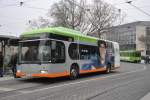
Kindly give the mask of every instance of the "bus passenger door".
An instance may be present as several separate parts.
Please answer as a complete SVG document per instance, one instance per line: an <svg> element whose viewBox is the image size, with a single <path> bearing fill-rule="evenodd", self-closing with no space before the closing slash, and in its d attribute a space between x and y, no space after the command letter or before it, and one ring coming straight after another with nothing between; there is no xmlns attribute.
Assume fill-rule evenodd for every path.
<svg viewBox="0 0 150 100"><path fill-rule="evenodd" d="M51 62L52 64L50 69L52 73L66 72L64 71L66 71L66 67L65 69L66 66L65 65L66 60L65 49L65 44L63 42L59 41L52 40L51 43Z"/></svg>
<svg viewBox="0 0 150 100"><path fill-rule="evenodd" d="M114 67L119 67L120 65L120 57L119 44L117 43L113 43L114 53Z"/></svg>

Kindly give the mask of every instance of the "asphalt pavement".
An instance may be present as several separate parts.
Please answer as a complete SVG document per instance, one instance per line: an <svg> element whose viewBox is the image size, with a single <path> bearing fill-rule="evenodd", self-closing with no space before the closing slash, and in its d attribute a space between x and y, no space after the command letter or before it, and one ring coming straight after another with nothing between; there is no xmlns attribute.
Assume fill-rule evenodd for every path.
<svg viewBox="0 0 150 100"><path fill-rule="evenodd" d="M33 78L13 79L11 78L7 80L0 80L0 100L143 100L144 97L148 97L148 95L150 91L150 65L129 63L122 62L121 64L121 68L117 69L117 70L112 72L109 74L99 73L95 73L83 75L78 79L76 80L70 80L67 78L57 78L53 79L43 78Z"/></svg>

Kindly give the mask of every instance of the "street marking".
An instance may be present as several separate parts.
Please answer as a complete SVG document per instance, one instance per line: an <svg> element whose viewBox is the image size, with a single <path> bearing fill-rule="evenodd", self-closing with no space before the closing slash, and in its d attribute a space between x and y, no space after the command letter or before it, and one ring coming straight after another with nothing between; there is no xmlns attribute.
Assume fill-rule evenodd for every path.
<svg viewBox="0 0 150 100"><path fill-rule="evenodd" d="M144 78L142 77L143 78L133 79L135 80L128 81L122 84L122 82L120 85L120 83L113 86L114 87L107 88L100 93L102 93L106 91L112 90L113 89L117 89L115 88L119 87L130 84L130 83L141 80L142 79ZM36 100L47 100L45 99L49 100L47 99L53 96L51 96L47 95L49 96L45 96L38 99ZM87 99L88 100L90 100L94 98L100 94L98 94L94 96ZM149 100L148 98L147 100Z"/></svg>
<svg viewBox="0 0 150 100"><path fill-rule="evenodd" d="M143 79L143 77L141 78L136 79L129 81L125 82L122 84L120 84L120 83L113 86L114 87L107 88L102 92L101 93L91 97L85 100L90 100L98 96L102 93L106 92L107 95L107 91L113 90L119 88L117 87L121 87L122 89L122 87L132 83L133 82L139 81L139 80ZM37 100L39 100L38 98Z"/></svg>
<svg viewBox="0 0 150 100"><path fill-rule="evenodd" d="M2 77L1 79L0 77L0 81L5 81L15 79L12 77Z"/></svg>
<svg viewBox="0 0 150 100"><path fill-rule="evenodd" d="M130 83L141 80L142 79L144 78L139 78L137 79L133 79L135 80L128 81L122 84L118 83L120 84L115 85L112 87L104 89L100 94L106 92L110 90L115 89L118 87L119 87L130 84ZM50 95L46 96L45 96L38 99L36 100L47 100L45 99L49 100L47 99L51 97L54 95L48 96ZM99 96L99 94L96 95L91 97L85 100L90 100L96 97L97 96ZM145 99L142 99L142 100L146 100ZM150 99L146 99L147 100L148 100Z"/></svg>
<svg viewBox="0 0 150 100"><path fill-rule="evenodd" d="M16 90L11 88L0 87L0 90L5 91L11 91Z"/></svg>
<svg viewBox="0 0 150 100"><path fill-rule="evenodd" d="M19 95L32 93L46 90L56 88L63 87L71 85L76 85L77 84L89 82L98 80L99 79L104 79L116 76L124 75L132 73L140 72L145 70L148 68L145 66L144 65L142 69L141 69L128 72L118 74L107 76L96 78L82 81L71 83L59 85L51 87L44 88L40 89L38 89L31 91L18 91L22 93L22 94L13 95L11 96L7 96L3 98L1 98L1 100L4 99L11 97L19 96Z"/></svg>
<svg viewBox="0 0 150 100"><path fill-rule="evenodd" d="M149 100L150 98L150 93L147 94L142 98L139 100Z"/></svg>
<svg viewBox="0 0 150 100"><path fill-rule="evenodd" d="M24 91L24 93L32 93L45 90L56 88L62 87L66 86L73 85L81 83L87 83L85 82L95 81L100 79L104 79L116 76L124 75L128 74L142 71L146 70L146 66L145 65L142 69L128 72L124 73L118 74L107 76L96 78L82 81L71 83L59 85L51 87L44 88L31 91ZM23 92L23 91L22 90L22 92Z"/></svg>

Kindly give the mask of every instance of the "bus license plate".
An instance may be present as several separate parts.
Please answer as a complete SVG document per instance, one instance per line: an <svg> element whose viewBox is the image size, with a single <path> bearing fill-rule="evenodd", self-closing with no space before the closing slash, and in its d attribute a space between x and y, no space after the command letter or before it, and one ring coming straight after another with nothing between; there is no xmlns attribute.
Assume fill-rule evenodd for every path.
<svg viewBox="0 0 150 100"><path fill-rule="evenodd" d="M27 77L31 77L31 74L26 74Z"/></svg>

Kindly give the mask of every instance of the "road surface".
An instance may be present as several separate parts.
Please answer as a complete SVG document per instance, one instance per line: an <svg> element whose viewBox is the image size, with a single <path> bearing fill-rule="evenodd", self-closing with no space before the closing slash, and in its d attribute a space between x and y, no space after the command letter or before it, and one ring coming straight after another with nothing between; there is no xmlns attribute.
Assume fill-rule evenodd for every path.
<svg viewBox="0 0 150 100"><path fill-rule="evenodd" d="M121 64L121 68L109 74L100 73L102 74L97 73L85 75L83 75L78 79L73 81L66 78L46 79L47 78L27 79L12 79L8 80L0 81L0 100L139 100L143 97L148 93L150 92L150 64L148 65L142 64L126 63L122 62Z"/></svg>

